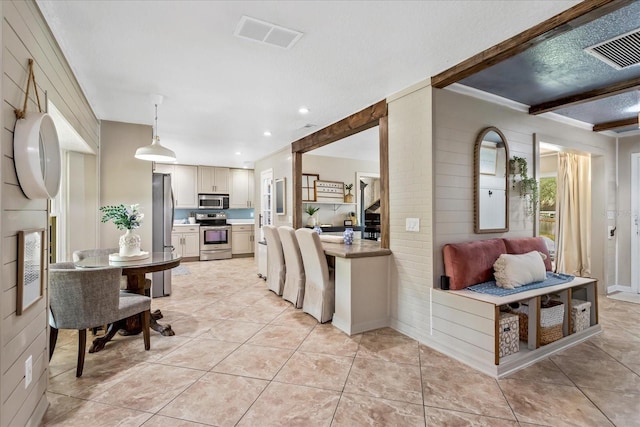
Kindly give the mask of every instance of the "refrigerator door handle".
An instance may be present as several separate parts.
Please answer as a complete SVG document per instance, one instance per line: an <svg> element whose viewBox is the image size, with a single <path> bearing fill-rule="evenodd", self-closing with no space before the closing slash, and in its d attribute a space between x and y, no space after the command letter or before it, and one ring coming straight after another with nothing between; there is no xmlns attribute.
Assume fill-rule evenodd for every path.
<svg viewBox="0 0 640 427"><path fill-rule="evenodd" d="M171 209L172 207L171 214L171 226L173 227L174 222L175 210L175 201L174 194L172 188L171 189L171 204L172 202Z"/></svg>

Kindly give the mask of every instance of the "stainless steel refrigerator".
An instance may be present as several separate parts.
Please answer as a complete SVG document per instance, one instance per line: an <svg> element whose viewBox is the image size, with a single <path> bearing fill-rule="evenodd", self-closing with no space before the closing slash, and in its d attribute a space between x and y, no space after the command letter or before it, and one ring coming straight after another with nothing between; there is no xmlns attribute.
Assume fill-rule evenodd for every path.
<svg viewBox="0 0 640 427"><path fill-rule="evenodd" d="M152 252L173 252L173 247L171 241L171 237L174 215L174 200L171 185L171 174L153 173L152 190ZM151 297L156 297L167 296L171 294L171 270L166 270L152 273L152 290Z"/></svg>

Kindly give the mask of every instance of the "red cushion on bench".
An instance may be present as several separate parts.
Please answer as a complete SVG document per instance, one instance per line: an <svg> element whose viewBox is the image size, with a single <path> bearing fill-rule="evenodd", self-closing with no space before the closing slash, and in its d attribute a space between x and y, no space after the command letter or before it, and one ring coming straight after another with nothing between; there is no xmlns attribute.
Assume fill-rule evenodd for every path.
<svg viewBox="0 0 640 427"><path fill-rule="evenodd" d="M453 244L448 244L443 247L443 254L445 269L445 273L449 278L450 290L460 290L472 285L488 281L494 279L493 272L493 264L501 254L508 253L503 239L490 239Z"/></svg>
<svg viewBox="0 0 640 427"><path fill-rule="evenodd" d="M527 237L523 238L507 238L503 240L508 254L524 254L533 251L539 251L546 255L546 259L544 260L546 271L552 271L551 258L543 238L539 237Z"/></svg>

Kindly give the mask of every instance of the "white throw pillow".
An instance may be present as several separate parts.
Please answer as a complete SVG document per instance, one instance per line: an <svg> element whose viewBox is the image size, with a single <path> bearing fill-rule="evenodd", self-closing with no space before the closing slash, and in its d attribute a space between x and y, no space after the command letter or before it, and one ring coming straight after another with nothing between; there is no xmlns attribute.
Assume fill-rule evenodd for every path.
<svg viewBox="0 0 640 427"><path fill-rule="evenodd" d="M524 254L501 254L494 264L494 275L497 286L507 289L510 289L534 282L546 280L546 270L544 262L544 254L537 251L532 251Z"/></svg>

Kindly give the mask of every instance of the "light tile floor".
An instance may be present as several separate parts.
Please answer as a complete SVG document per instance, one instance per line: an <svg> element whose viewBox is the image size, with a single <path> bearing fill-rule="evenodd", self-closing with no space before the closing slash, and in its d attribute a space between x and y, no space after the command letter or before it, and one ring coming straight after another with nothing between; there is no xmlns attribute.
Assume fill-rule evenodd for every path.
<svg viewBox="0 0 640 427"><path fill-rule="evenodd" d="M177 334L167 338L152 332L151 350L145 353L141 336L127 337L117 336L101 353L87 354L83 377L75 378L77 334L62 330L49 370L49 408L43 423L48 426L225 426L268 426L272 425L329 426L383 425L388 426L539 426L640 426L640 305L600 297L600 316L604 331L601 335L499 381L482 374L388 328L349 337L328 324L320 324L266 289L265 283L256 277L253 258L185 264L192 274L174 276L172 297L154 299L152 306L160 309Z"/></svg>

